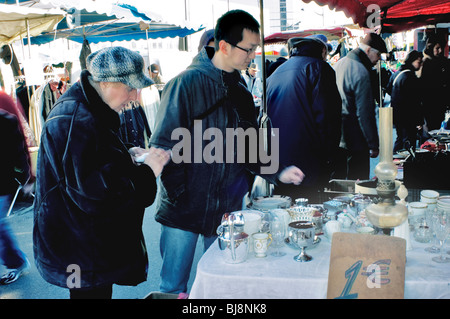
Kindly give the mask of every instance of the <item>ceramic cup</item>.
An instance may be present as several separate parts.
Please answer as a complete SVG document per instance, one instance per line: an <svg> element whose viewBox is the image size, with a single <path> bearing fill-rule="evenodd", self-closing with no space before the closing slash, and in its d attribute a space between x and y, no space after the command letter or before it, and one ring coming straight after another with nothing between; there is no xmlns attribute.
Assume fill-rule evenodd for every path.
<svg viewBox="0 0 450 319"><path fill-rule="evenodd" d="M367 226L362 226L364 227L360 227L356 229L358 233L363 234L373 234L375 233L375 229L373 227Z"/></svg>
<svg viewBox="0 0 450 319"><path fill-rule="evenodd" d="M432 204L436 204L439 196L439 193L433 190L422 190L420 194L420 201L426 203Z"/></svg>
<svg viewBox="0 0 450 319"><path fill-rule="evenodd" d="M260 231L261 222L262 220L262 216L261 212L257 211L247 210L249 211L244 211L243 215L244 217L244 232L248 234L250 236L249 239L249 251L252 252L253 250L253 237L251 237L252 234L257 233Z"/></svg>
<svg viewBox="0 0 450 319"><path fill-rule="evenodd" d="M272 238L270 234L266 233L256 233L252 235L253 239L253 246L255 254L255 256L260 258L268 256L267 255L267 251L272 241Z"/></svg>
<svg viewBox="0 0 450 319"><path fill-rule="evenodd" d="M342 231L341 230L341 223L338 221L331 220L326 223L324 227L325 234L330 240L332 237L333 233Z"/></svg>
<svg viewBox="0 0 450 319"><path fill-rule="evenodd" d="M412 202L408 203L408 208L409 216L412 217L414 218L412 219L416 219L425 215L425 213L428 208L428 207L427 203L421 202Z"/></svg>

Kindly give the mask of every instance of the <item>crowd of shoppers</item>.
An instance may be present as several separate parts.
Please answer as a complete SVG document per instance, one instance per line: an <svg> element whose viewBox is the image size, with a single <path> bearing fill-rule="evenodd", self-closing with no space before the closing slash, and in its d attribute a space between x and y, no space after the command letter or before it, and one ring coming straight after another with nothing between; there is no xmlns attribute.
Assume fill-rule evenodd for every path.
<svg viewBox="0 0 450 319"><path fill-rule="evenodd" d="M147 68L149 76L144 73L144 61L138 53L121 47L111 47L89 54L79 80L59 98L46 119L40 139L35 190L33 242L35 263L42 277L49 283L69 289L71 298L111 298L113 285L136 285L146 280L149 265L142 230L143 215L146 207L156 202L156 219L161 225L160 249L162 260L160 292L187 293L187 286L198 239L202 238L205 251L217 237L216 232L224 213L239 210L255 176L259 175L275 186L274 194L309 198L313 203L331 178L361 180L370 178L370 158L377 158L379 149L376 108L372 70L387 50L386 42L376 33L367 34L356 49L346 52L333 67L328 63L329 45L323 35L290 39L283 55L270 69L266 92L267 111L273 128L278 128L279 162L277 172L262 174L262 161L249 161L250 145L246 145L243 157L237 145L230 146L228 139L201 139L199 146L195 135L206 136L215 130L225 133L232 128L236 133L258 128L255 98L263 98L257 77L256 51L260 44L260 26L253 16L243 10L232 10L220 17L214 30L206 30L199 44L198 53L188 68L166 83L160 79L160 66L154 63ZM416 144L419 129L433 130L440 127L448 102L449 63L443 54L445 43L430 35L424 52L411 51L398 72L392 75L387 88L391 98L397 135L394 151ZM26 186L30 178L28 149L16 117L0 110L2 137L9 136L2 143L10 150L4 160L0 201L0 256L9 271L0 280L1 285L15 282L30 263L17 246L4 218L15 184L15 179ZM128 145L120 131L120 114L130 102L146 100L148 88L155 83L165 83L158 103L141 116L150 122L151 138L148 145ZM212 145L216 148L213 160L201 155ZM82 276L70 276L69 269L80 269ZM176 132L182 132L183 140L173 139ZM231 148L231 155L219 152Z"/></svg>

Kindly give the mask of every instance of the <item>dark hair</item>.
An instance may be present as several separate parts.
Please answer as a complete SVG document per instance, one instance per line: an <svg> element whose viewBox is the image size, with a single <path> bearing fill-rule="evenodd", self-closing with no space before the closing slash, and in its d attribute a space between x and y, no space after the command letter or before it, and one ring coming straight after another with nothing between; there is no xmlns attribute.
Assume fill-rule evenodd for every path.
<svg viewBox="0 0 450 319"><path fill-rule="evenodd" d="M414 61L415 61L419 58L423 58L423 53L416 50L411 50L413 51L409 52L404 62L404 65L410 67Z"/></svg>
<svg viewBox="0 0 450 319"><path fill-rule="evenodd" d="M445 46L445 38L438 34L429 34L427 39L425 47L423 52L428 55L432 57L434 56L433 50L436 44L440 44L443 50L444 50Z"/></svg>
<svg viewBox="0 0 450 319"><path fill-rule="evenodd" d="M247 29L255 33L259 33L260 24L254 17L247 12L242 10L231 10L226 13L219 18L216 25L214 37L215 39L215 50L218 51L219 49L219 42L223 40L231 44L235 45L240 42L243 38L243 30Z"/></svg>

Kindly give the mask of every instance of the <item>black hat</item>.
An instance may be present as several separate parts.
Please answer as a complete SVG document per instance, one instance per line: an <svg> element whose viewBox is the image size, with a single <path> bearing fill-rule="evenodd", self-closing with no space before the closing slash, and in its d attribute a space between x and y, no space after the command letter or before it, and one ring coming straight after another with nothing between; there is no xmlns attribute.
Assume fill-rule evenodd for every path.
<svg viewBox="0 0 450 319"><path fill-rule="evenodd" d="M387 47L385 41L378 35L374 33L368 33L362 41L362 43L367 45L377 50L382 53L387 53Z"/></svg>

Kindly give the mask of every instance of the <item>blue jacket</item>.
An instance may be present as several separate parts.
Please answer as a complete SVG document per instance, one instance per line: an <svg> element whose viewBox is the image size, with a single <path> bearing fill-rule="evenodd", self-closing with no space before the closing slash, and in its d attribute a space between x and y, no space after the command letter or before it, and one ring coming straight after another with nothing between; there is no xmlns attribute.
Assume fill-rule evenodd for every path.
<svg viewBox="0 0 450 319"><path fill-rule="evenodd" d="M75 83L57 102L50 113L43 129L37 164L36 197L34 207L34 228L33 233L35 258L37 267L44 279L53 284L67 288L67 279L72 273L67 270L69 265L77 265L81 271L81 288L114 283L118 284L135 285L146 280L148 261L142 230L142 221L145 208L153 202L156 195L156 178L148 165L134 165L127 149L118 136L120 122L118 114L103 102L88 80L89 72L83 71L79 82Z"/></svg>
<svg viewBox="0 0 450 319"><path fill-rule="evenodd" d="M237 163L235 149L231 148L233 161L226 159L226 129L257 127L252 96L243 84L239 72L227 73L215 67L211 61L214 51L210 48L203 48L186 70L167 83L162 94L161 104L157 117L157 125L150 141L152 145L172 150L177 153L183 143L183 152L190 152L190 155L182 154L190 159L178 163L170 162L165 167L161 175L160 197L157 207L156 220L164 225L210 236L215 234L224 213L241 209L243 196L248 192L252 179L250 173L258 172L258 164ZM223 135L223 141L217 139L219 149L223 149L223 160L207 162L204 155L212 141L204 138L205 131L210 128L217 128ZM184 140L178 134L172 135L178 128L189 132L191 139ZM194 122L197 118L201 124L194 127Z"/></svg>
<svg viewBox="0 0 450 319"><path fill-rule="evenodd" d="M334 70L322 58L322 45L312 39L304 39L301 43L297 43L296 54L278 68L267 80L267 99L268 113L273 127L279 129L280 152L280 163L285 166L294 165L300 168L306 174L301 186L306 187L319 186L328 183L337 152L341 133L341 100L337 88Z"/></svg>

